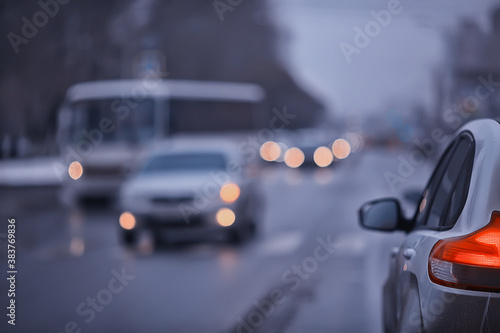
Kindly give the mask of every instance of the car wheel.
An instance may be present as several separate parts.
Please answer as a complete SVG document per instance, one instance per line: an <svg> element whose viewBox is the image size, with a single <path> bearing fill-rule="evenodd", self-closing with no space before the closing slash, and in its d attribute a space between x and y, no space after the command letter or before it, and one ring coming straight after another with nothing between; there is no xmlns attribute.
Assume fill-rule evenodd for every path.
<svg viewBox="0 0 500 333"><path fill-rule="evenodd" d="M235 229L230 231L228 235L229 241L232 245L233 244L237 245L242 243L244 239L245 238L241 229L240 227L239 229Z"/></svg>
<svg viewBox="0 0 500 333"><path fill-rule="evenodd" d="M256 236L257 232L257 226L255 222L253 220L249 225L249 234L250 238L252 238Z"/></svg>
<svg viewBox="0 0 500 333"><path fill-rule="evenodd" d="M234 244L240 244L246 240L247 240L255 236L256 232L256 225L253 221L239 228L237 228L230 230L229 237L230 242Z"/></svg>
<svg viewBox="0 0 500 333"><path fill-rule="evenodd" d="M403 306L400 317L398 323L397 332L423 332L423 325L418 292L416 288L410 288L405 297Z"/></svg>
<svg viewBox="0 0 500 333"><path fill-rule="evenodd" d="M152 236L154 247L157 248L165 247L167 244L167 239L163 237L162 236L160 232L153 230L152 231Z"/></svg>
<svg viewBox="0 0 500 333"><path fill-rule="evenodd" d="M132 246L136 244L137 242L137 232L133 231L123 231L122 234L122 243L128 246Z"/></svg>

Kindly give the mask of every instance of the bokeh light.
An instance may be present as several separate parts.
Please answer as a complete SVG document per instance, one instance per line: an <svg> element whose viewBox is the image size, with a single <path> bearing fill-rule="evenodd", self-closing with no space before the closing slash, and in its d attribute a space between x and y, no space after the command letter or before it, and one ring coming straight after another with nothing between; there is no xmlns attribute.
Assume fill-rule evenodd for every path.
<svg viewBox="0 0 500 333"><path fill-rule="evenodd" d="M127 230L131 230L135 228L136 224L136 220L133 214L129 212L126 212L122 213L119 219L120 226L124 229Z"/></svg>
<svg viewBox="0 0 500 333"><path fill-rule="evenodd" d="M230 226L234 223L235 219L235 214L231 209L227 208L221 208L216 214L216 219L220 226L226 227Z"/></svg>
<svg viewBox="0 0 500 333"><path fill-rule="evenodd" d="M270 141L263 143L260 149L260 155L263 160L270 162L276 161L280 158L281 152L281 148L279 144L275 142L271 141Z"/></svg>
<svg viewBox="0 0 500 333"><path fill-rule="evenodd" d="M289 149L288 149L285 154L284 159L286 165L291 168L298 168L304 163L305 157L304 153L298 148L294 147Z"/></svg>
<svg viewBox="0 0 500 333"><path fill-rule="evenodd" d="M348 157L350 155L351 151L351 147L349 143L346 140L342 139L338 139L333 143L332 150L332 151L334 155L337 159L344 159Z"/></svg>
<svg viewBox="0 0 500 333"><path fill-rule="evenodd" d="M363 149L364 143L363 135L357 132L349 132L351 133L347 133L344 137L351 147L351 153L355 153L359 152Z"/></svg>
<svg viewBox="0 0 500 333"><path fill-rule="evenodd" d="M313 158L315 163L320 167L327 167L332 164L334 158L332 153L330 149L326 147L320 147L315 150Z"/></svg>
<svg viewBox="0 0 500 333"><path fill-rule="evenodd" d="M81 164L77 161L75 161L71 163L68 169L68 171L69 175L72 179L77 180L83 175L83 168Z"/></svg>
<svg viewBox="0 0 500 333"><path fill-rule="evenodd" d="M240 187L236 184L232 183L228 183L228 184L223 185L220 191L220 195L222 199L223 200L228 203L230 203L234 202L239 198L241 191L240 192Z"/></svg>
<svg viewBox="0 0 500 333"><path fill-rule="evenodd" d="M70 252L72 255L77 257L82 256L85 250L85 244L82 238L78 237L73 237L70 244Z"/></svg>

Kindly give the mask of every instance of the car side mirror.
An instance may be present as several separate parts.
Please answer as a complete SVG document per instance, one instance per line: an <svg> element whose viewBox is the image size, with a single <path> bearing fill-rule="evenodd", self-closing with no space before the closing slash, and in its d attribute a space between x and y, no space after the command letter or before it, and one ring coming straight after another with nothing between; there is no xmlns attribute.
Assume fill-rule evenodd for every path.
<svg viewBox="0 0 500 333"><path fill-rule="evenodd" d="M360 224L365 228L373 230L384 231L408 230L408 221L403 217L399 201L396 199L390 198L388 199L383 199L369 202L364 204L359 211L359 216Z"/></svg>

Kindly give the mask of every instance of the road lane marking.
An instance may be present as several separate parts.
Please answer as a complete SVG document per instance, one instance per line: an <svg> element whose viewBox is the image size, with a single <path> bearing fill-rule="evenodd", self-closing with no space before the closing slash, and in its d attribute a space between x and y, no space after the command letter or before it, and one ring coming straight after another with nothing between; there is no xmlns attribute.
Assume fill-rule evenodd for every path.
<svg viewBox="0 0 500 333"><path fill-rule="evenodd" d="M346 254L356 256L365 255L368 243L365 237L360 233L345 233L347 234L342 234L338 236L336 240L337 248L336 254Z"/></svg>
<svg viewBox="0 0 500 333"><path fill-rule="evenodd" d="M295 230L282 233L277 235L268 239L267 238L261 246L259 252L267 256L274 256L285 255L290 254L296 251L304 241L304 237L303 233L299 230Z"/></svg>

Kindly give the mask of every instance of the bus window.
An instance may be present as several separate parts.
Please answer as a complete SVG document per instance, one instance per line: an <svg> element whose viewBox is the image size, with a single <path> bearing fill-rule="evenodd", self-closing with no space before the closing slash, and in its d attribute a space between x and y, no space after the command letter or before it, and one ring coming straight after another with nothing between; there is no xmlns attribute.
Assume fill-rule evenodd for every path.
<svg viewBox="0 0 500 333"><path fill-rule="evenodd" d="M141 101L131 101L116 99L98 99L92 100L79 101L72 104L72 120L71 141L75 143L81 140L88 140L88 133L92 133L96 130L100 131L104 142L124 141L131 142L142 142L150 140L154 137L154 101L151 99L145 99ZM106 130L102 130L102 123L106 118L107 124Z"/></svg>

